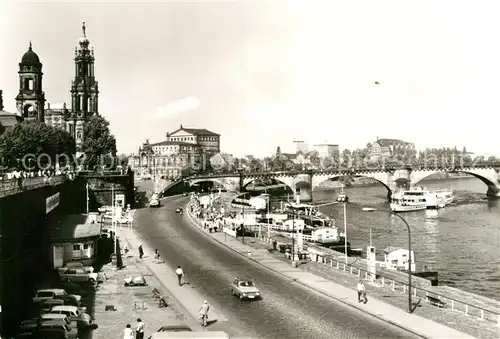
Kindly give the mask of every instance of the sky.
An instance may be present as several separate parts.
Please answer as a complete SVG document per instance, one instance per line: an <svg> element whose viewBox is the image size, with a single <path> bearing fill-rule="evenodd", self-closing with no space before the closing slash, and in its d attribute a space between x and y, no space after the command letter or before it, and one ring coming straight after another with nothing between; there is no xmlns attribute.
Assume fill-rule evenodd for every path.
<svg viewBox="0 0 500 339"><path fill-rule="evenodd" d="M110 121L119 152L134 153L147 138L152 142L164 140L166 134L180 127L205 128L221 134L221 151L238 155L268 155L275 152L278 144L283 152L293 152L293 140L306 140L310 145L328 142L350 149L363 147L377 138L396 138L415 143L417 148L465 146L472 152L500 155L495 139L499 131L500 55L498 36L500 29L500 2L492 0L348 1L302 1L286 0L231 2L79 2L68 0L55 2L2 0L0 4L0 87L3 91L5 109L14 113L18 84L18 64L31 41L43 64L45 93L48 103L70 102L70 87L74 72L74 49L81 34L81 22L86 21L87 36L95 50L95 74L100 87L99 112Z"/></svg>

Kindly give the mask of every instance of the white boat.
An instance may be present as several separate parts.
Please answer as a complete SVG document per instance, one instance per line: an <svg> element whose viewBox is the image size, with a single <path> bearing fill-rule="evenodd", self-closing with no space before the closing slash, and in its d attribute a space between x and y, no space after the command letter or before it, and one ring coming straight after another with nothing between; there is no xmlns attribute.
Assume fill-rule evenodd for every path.
<svg viewBox="0 0 500 339"><path fill-rule="evenodd" d="M427 194L427 208L431 209L435 209L442 208L449 204L453 202L454 198L454 194L453 190L449 189L437 189L439 190L428 191Z"/></svg>
<svg viewBox="0 0 500 339"><path fill-rule="evenodd" d="M427 209L427 193L429 192L421 187L414 187L408 190L402 190L397 192L392 195L391 200L390 207L393 212L407 212L414 211L423 210Z"/></svg>

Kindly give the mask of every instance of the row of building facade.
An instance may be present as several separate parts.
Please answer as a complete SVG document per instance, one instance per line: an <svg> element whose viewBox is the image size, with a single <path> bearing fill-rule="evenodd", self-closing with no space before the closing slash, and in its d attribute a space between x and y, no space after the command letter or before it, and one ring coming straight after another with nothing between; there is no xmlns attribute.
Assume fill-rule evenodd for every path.
<svg viewBox="0 0 500 339"><path fill-rule="evenodd" d="M398 139L378 138L372 143L369 143L368 148L368 157L372 158L383 157L391 157L396 149L415 149L415 144ZM334 157L340 153L339 145L326 143L322 144L316 144L311 149L306 141L294 141L296 148L296 153L306 154L311 151L316 151L320 158Z"/></svg>
<svg viewBox="0 0 500 339"><path fill-rule="evenodd" d="M226 155L220 153L220 135L207 129L191 128L185 128L181 124L179 128L166 134L166 140L150 144L149 140L142 144L137 153L129 156L128 160L128 164L137 176L143 177L156 176L163 176L169 178L177 178L199 172L221 163Z"/></svg>
<svg viewBox="0 0 500 339"><path fill-rule="evenodd" d="M76 141L77 147L84 141L84 125L91 116L99 114L98 104L99 90L95 75L94 65L95 61L94 51L86 34L86 27L84 22L82 28L82 34L75 49L74 55L75 73L70 88L71 104L64 103L52 105L46 101L43 85L43 66L38 55L34 52L31 41L27 52L23 55L19 64L19 92L15 98L17 110L15 113L4 111L4 101L0 90L0 135L22 121L34 121L43 122L49 125L58 127L70 133Z"/></svg>

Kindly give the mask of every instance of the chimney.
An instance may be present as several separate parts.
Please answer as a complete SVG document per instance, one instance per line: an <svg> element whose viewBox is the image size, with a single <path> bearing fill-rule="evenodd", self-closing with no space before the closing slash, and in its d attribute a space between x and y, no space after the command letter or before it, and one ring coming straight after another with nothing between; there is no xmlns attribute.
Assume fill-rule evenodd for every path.
<svg viewBox="0 0 500 339"><path fill-rule="evenodd" d="M0 92L0 111L3 110L4 106L3 105L3 93L1 89Z"/></svg>
<svg viewBox="0 0 500 339"><path fill-rule="evenodd" d="M50 110L50 103L47 103L47 109Z"/></svg>

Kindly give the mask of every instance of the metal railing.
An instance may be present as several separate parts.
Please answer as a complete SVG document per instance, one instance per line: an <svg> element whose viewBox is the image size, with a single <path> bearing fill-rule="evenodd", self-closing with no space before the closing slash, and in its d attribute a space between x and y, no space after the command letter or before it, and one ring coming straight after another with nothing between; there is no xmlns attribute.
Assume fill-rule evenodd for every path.
<svg viewBox="0 0 500 339"><path fill-rule="evenodd" d="M443 303L441 308L461 312L467 316L474 317L481 321L487 321L495 324L500 327L500 310L495 310L477 306L472 304L419 287L412 286L412 293L414 297L420 297L431 303L437 299ZM323 256L316 254L317 258L316 262L323 263L325 266L358 276L364 279L369 280L383 288L388 288L396 292L400 292L405 295L408 291L408 284L399 280L378 274L375 278L372 273L366 270L338 260L334 259L327 255ZM263 237L264 241L268 243L272 243L272 238Z"/></svg>
<svg viewBox="0 0 500 339"><path fill-rule="evenodd" d="M69 179L67 175L60 175L58 176L53 176L49 177L45 176L37 177L32 177L16 179L9 179L0 181L0 197L18 193L23 191L35 189L41 187L52 185L58 185L68 180Z"/></svg>
<svg viewBox="0 0 500 339"><path fill-rule="evenodd" d="M413 296L424 298L424 300L432 302L429 298L441 300L443 308L452 310L464 313L467 316L475 317L479 320L489 321L495 323L500 327L500 310L487 309L453 298L422 288L412 286ZM353 266L332 258L317 256L322 259L323 264L328 265L333 268L359 276L377 283L384 288L389 288L393 291L397 291L406 294L408 290L408 284L397 280L393 278L389 278L384 276L374 277L371 273L366 270Z"/></svg>

